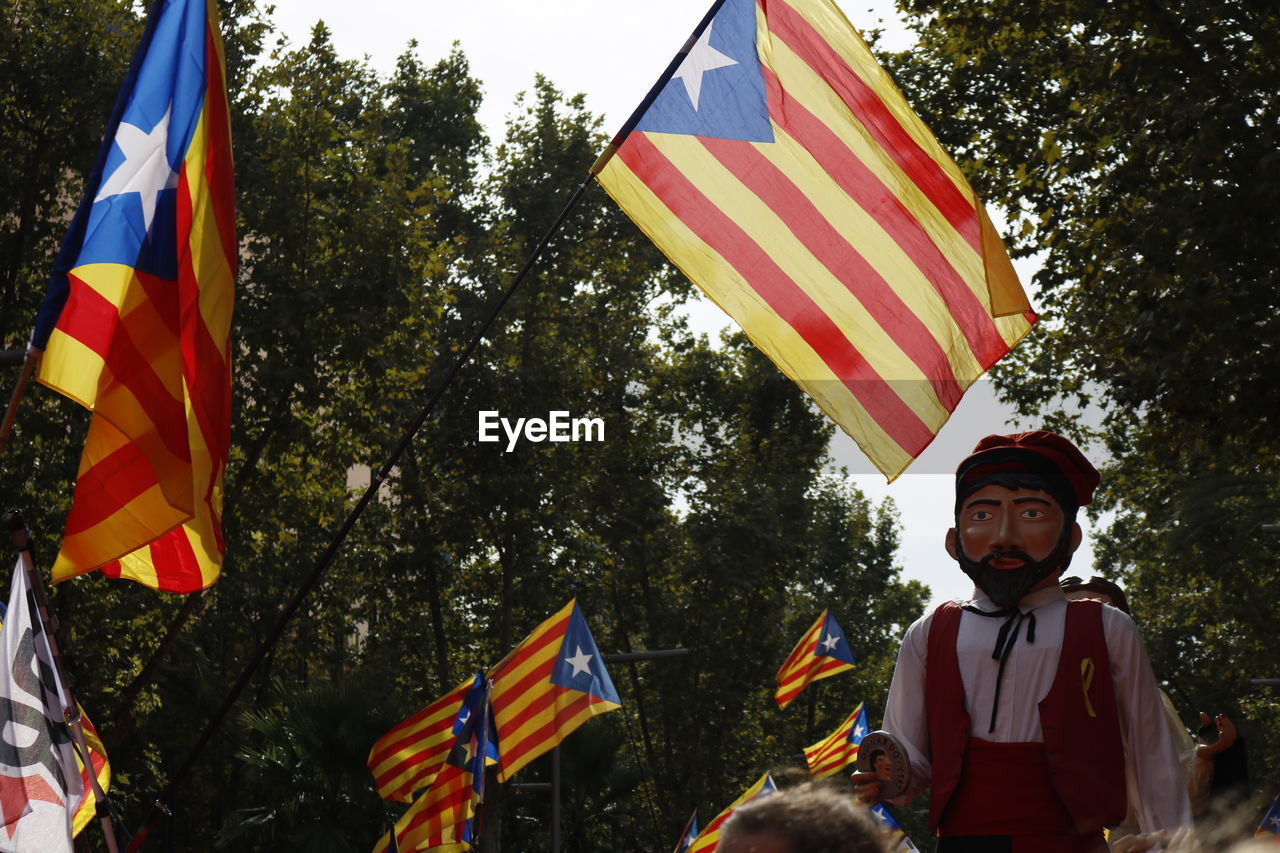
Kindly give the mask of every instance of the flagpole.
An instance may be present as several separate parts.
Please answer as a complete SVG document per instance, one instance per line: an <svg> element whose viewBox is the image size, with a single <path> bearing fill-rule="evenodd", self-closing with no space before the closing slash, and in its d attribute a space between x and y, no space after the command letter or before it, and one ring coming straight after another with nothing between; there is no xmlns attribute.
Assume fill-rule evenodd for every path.
<svg viewBox="0 0 1280 853"><path fill-rule="evenodd" d="M31 345L26 349L22 363L22 370L13 392L3 420L0 424L0 454L2 454L9 440L16 418L18 409L26 388L37 367L43 351ZM3 355L7 356L22 351L6 351ZM6 359L5 364L17 363Z"/></svg>
<svg viewBox="0 0 1280 853"><path fill-rule="evenodd" d="M391 478L392 472L417 433L434 411L438 403L485 337L502 310L510 300L542 252L593 183L589 173L573 192L556 218L535 246L509 286L495 302L487 316L414 420L405 430L399 442L385 462L371 478L369 486L351 510L307 578L281 610L274 625L222 702L171 780L154 803L140 827L130 841L125 853L133 853L141 848L161 813L165 810L197 759L256 672L276 644L303 601L325 573L348 534L385 482Z"/></svg>
<svg viewBox="0 0 1280 853"><path fill-rule="evenodd" d="M54 632L42 579L37 572L31 550L30 535L20 511L12 511L5 515L12 542L18 551L20 564L27 577L28 585L34 596L42 629L48 642L59 685L64 718L72 733L75 747L83 764L92 789L109 853L118 853L118 846L109 812L105 807L107 800L92 764L90 752L83 731L79 706L74 698Z"/></svg>
<svg viewBox="0 0 1280 853"><path fill-rule="evenodd" d="M598 175L621 146L662 91L683 62L705 30L709 27L716 14L724 4L725 0L715 0L706 14L654 84L639 105L632 113L589 170L590 175Z"/></svg>

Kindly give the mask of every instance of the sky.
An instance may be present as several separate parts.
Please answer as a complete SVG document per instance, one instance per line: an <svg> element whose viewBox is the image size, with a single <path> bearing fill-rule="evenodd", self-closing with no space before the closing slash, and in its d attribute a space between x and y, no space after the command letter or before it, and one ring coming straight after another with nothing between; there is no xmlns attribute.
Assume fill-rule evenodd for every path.
<svg viewBox="0 0 1280 853"><path fill-rule="evenodd" d="M588 110L605 115L604 130L612 135L634 110L710 6L709 0L651 0L637 4L603 0L489 0L474 2L430 0L276 0L273 20L292 46L305 45L317 20L324 20L340 57L366 58L379 73L389 74L411 40L416 40L418 57L429 64L446 55L457 41L471 63L472 76L481 81L485 98L479 114L491 140L499 140L518 93L529 90L539 72L567 94L585 93ZM850 440L840 432L832 448L836 461L849 469L854 483L875 503L892 496L901 517L902 539L898 557L905 577L922 581L931 587L931 603L969 596L973 586L943 550L944 533L952 525L953 473L956 465L984 435L1035 428L1008 424L1010 412L996 401L989 382L981 381L971 389L931 447L892 485L873 469ZM896 50L910 46L910 37L889 0L837 0L851 23L863 33L879 27L884 48ZM698 328L712 333L729 321L710 303L691 317ZM1088 521L1081 515L1086 541L1075 557L1072 572L1087 575L1092 563ZM1016 262L1025 285L1035 266Z"/></svg>

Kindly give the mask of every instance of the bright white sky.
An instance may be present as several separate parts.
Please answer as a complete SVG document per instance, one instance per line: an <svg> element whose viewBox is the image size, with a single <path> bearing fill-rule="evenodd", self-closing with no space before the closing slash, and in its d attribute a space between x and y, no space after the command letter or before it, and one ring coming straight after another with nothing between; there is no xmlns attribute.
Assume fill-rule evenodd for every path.
<svg viewBox="0 0 1280 853"><path fill-rule="evenodd" d="M605 131L612 135L635 108L710 6L710 0L649 0L638 5L607 0L487 0L480 2L429 0L276 0L273 19L292 46L304 45L317 20L325 21L340 57L367 57L374 69L387 75L410 40L418 41L418 56L430 63L446 55L457 40L471 63L472 75L482 82L485 99L479 114L491 140L499 140L517 93L531 89L535 74L541 73L567 94L586 93L588 109L605 116ZM1005 423L1008 413L996 403L988 382L981 382L969 392L934 444L895 482L888 485L842 433L833 450L838 462L850 468L857 486L875 502L891 496L900 510L903 532L900 559L905 576L929 584L934 602L968 595L973 587L942 548L944 533L952 523L952 473L959 460L987 433L1015 431ZM860 31L882 28L885 48L900 49L911 43L890 0L839 0L847 17ZM1085 544L1075 558L1074 573L1085 574L1092 563L1087 524ZM713 305L708 315L694 319L712 330L728 320ZM1030 280L1031 269L1019 264L1024 283ZM561 195L567 188L548 188Z"/></svg>

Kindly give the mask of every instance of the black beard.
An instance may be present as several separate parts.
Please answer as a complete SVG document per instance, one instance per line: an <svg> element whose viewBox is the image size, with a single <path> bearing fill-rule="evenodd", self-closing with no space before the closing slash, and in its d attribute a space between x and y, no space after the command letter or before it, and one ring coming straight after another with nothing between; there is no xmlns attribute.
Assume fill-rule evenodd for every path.
<svg viewBox="0 0 1280 853"><path fill-rule="evenodd" d="M1039 582L1053 571L1057 549L1042 561L1036 561L1027 554L1019 551L1006 551L989 553L976 563L965 556L962 549L957 548L958 560L962 569L999 609L1008 609L1013 607ZM1001 558L1021 560L1022 565L1013 569L998 569L991 565L992 561Z"/></svg>

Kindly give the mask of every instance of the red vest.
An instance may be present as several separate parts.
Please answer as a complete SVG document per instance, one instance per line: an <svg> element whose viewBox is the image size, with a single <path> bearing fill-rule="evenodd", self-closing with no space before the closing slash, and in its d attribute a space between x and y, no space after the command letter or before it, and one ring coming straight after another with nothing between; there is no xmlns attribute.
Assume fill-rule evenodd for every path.
<svg viewBox="0 0 1280 853"><path fill-rule="evenodd" d="M1068 602L1059 666L1052 687L1039 707L1044 744L1028 745L980 744L985 747L1040 752L1049 787L1063 808L1063 828L1087 836L1124 819L1127 809L1123 749L1099 601L1085 600ZM952 601L940 605L932 616L928 639L925 704L932 762L930 828L936 832L964 774L966 761L974 750L970 748L970 718L964 709L964 690L955 647L963 608ZM990 833L1019 835L1017 811L1020 791L1010 791L1008 800L988 804L992 815L1010 813L1010 831Z"/></svg>

